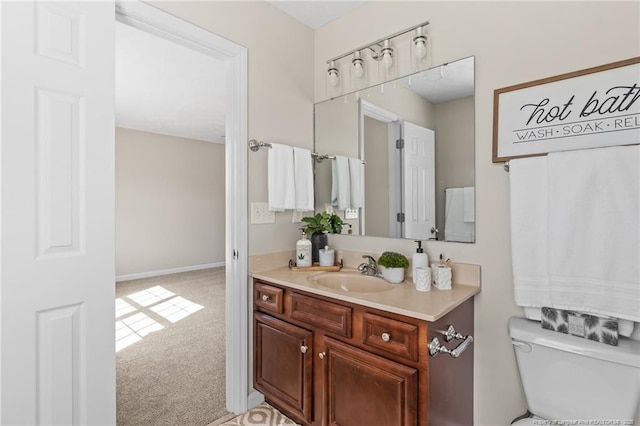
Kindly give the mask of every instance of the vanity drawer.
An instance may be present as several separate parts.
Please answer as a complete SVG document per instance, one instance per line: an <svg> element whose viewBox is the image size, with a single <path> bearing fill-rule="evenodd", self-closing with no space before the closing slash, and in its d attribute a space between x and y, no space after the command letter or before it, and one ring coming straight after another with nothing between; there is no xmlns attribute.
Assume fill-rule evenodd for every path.
<svg viewBox="0 0 640 426"><path fill-rule="evenodd" d="M369 313L363 313L363 344L383 350L409 360L414 361L418 361L418 326L404 322Z"/></svg>
<svg viewBox="0 0 640 426"><path fill-rule="evenodd" d="M291 292L291 316L292 318L305 323L345 337L350 338L352 334L352 308L305 296L299 293Z"/></svg>
<svg viewBox="0 0 640 426"><path fill-rule="evenodd" d="M284 297L284 290L279 288L275 287L259 282L255 282L254 287L254 301L255 305L268 311L279 314L283 313Z"/></svg>

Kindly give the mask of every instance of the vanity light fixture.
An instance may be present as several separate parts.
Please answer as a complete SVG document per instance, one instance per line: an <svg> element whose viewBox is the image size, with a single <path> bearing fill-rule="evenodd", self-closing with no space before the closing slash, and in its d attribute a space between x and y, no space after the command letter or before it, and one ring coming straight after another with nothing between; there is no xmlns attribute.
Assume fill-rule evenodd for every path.
<svg viewBox="0 0 640 426"><path fill-rule="evenodd" d="M383 67L387 70L391 69L393 65L393 48L390 47L390 40L384 40L382 44L382 48L380 54L377 59L381 61Z"/></svg>
<svg viewBox="0 0 640 426"><path fill-rule="evenodd" d="M340 78L336 62L353 54L351 61L351 79L352 83L360 81L353 86L361 85L364 81L367 74L366 65L362 56L362 51L367 49L371 51L372 58L378 63L379 77L380 81L385 81L395 77L396 61L394 57L394 50L391 44L391 40L397 37L408 33L415 30L415 34L411 39L413 45L411 51L416 50L415 55L421 61L425 61L428 55L428 50L429 39L424 32L424 27L430 24L426 21L373 42L333 58L327 61L328 66L327 75L327 88L332 96L339 94Z"/></svg>
<svg viewBox="0 0 640 426"><path fill-rule="evenodd" d="M356 78L362 78L364 75L365 70L364 69L364 63L360 51L356 51L353 55L352 64L352 69L353 73Z"/></svg>
<svg viewBox="0 0 640 426"><path fill-rule="evenodd" d="M337 87L340 83L339 72L338 68L336 66L335 61L331 61L329 65L328 71L328 81L329 85L333 87Z"/></svg>
<svg viewBox="0 0 640 426"><path fill-rule="evenodd" d="M415 34L413 39L413 43L416 57L419 59L424 59L427 54L427 37L423 33L423 27L419 27L415 29Z"/></svg>

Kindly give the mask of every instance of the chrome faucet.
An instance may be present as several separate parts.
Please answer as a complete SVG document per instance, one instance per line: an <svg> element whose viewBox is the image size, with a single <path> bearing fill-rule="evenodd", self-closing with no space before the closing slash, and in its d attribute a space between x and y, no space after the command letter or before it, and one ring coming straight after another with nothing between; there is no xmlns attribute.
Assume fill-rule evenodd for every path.
<svg viewBox="0 0 640 426"><path fill-rule="evenodd" d="M362 274L370 276L378 276L379 274L378 266L376 260L372 256L366 255L361 256L369 261L366 263L361 263L357 268Z"/></svg>

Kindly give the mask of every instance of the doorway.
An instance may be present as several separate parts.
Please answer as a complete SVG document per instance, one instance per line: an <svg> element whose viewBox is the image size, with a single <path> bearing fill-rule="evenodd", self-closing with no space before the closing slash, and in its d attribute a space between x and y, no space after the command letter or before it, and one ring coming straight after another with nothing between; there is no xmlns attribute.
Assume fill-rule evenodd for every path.
<svg viewBox="0 0 640 426"><path fill-rule="evenodd" d="M203 29L159 10L149 5L138 2L117 2L116 7L116 19L120 22L189 48L224 62L226 70L226 83L225 164L225 208L226 226L224 250L225 272L226 400L226 410L237 414L247 410L248 388L248 342L247 271L248 256L247 237L247 163L246 152L247 130L246 101L247 69L246 48L238 45Z"/></svg>

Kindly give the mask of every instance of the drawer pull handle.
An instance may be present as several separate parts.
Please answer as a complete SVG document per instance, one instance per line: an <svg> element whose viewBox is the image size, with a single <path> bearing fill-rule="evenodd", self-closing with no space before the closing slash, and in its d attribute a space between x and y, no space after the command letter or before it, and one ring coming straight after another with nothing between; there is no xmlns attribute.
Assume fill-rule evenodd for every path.
<svg viewBox="0 0 640 426"><path fill-rule="evenodd" d="M308 347L304 345L303 344L300 348L301 353L305 354L307 352L308 348Z"/></svg>
<svg viewBox="0 0 640 426"><path fill-rule="evenodd" d="M326 353L324 352L320 352L318 355L320 359L324 359L326 355Z"/></svg>
<svg viewBox="0 0 640 426"><path fill-rule="evenodd" d="M470 336L466 336L465 340L461 343L455 349L451 350L447 348L443 345L441 345L437 337L434 337L428 346L430 355L435 356L441 353L446 353L455 358L459 357L467 348L473 341L473 337L469 335Z"/></svg>
<svg viewBox="0 0 640 426"><path fill-rule="evenodd" d="M270 297L268 295L264 294L265 295L262 295L261 299L263 299L261 300L265 302L269 301Z"/></svg>
<svg viewBox="0 0 640 426"><path fill-rule="evenodd" d="M381 337L384 342L389 342L391 340L391 336L390 334L385 332L386 333L382 333Z"/></svg>

